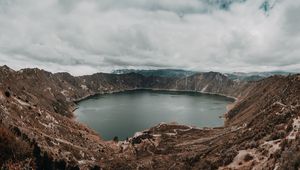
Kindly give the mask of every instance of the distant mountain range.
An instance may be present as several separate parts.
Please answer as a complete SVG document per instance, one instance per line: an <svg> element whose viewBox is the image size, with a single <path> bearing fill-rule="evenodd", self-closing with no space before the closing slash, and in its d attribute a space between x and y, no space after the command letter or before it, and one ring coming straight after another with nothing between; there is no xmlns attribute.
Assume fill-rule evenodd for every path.
<svg viewBox="0 0 300 170"><path fill-rule="evenodd" d="M144 70L126 69L119 69L121 70L116 70L111 73L116 74L122 74L135 73L140 74L146 77L154 76L155 77L183 77L190 76L198 72L184 70L176 69L167 69L149 70Z"/></svg>
<svg viewBox="0 0 300 170"><path fill-rule="evenodd" d="M193 75L197 73L202 73L200 72L186 70L174 69L167 69L149 70L145 70L125 69L118 69L120 70L115 70L111 73L116 74L122 74L135 73L140 74L146 77L154 76L155 77L176 77L178 78L183 77L187 77ZM261 79L275 75L283 75L285 76L290 74L294 74L294 73L282 71L272 71L268 72L252 72L246 73L242 72L224 73L222 73L230 79L236 81L254 81L261 80Z"/></svg>
<svg viewBox="0 0 300 170"><path fill-rule="evenodd" d="M286 76L290 74L296 74L294 73L282 71L271 71L269 72L252 72L246 73L242 72L226 73L225 74L229 79L237 81L255 81L275 75L281 75Z"/></svg>

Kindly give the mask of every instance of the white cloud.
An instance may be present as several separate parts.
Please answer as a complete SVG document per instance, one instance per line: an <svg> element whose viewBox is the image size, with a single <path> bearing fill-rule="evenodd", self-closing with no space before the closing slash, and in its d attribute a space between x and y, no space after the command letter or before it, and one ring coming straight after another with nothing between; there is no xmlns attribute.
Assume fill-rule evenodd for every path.
<svg viewBox="0 0 300 170"><path fill-rule="evenodd" d="M100 71L108 71L119 68L179 68L199 70L230 71L262 71L275 70L300 71L300 60L299 53L300 40L299 31L300 1L280 0L272 9L267 16L260 8L262 0L249 0L243 3L233 3L228 10L221 10L210 0L99 0L92 0L87 1L81 0L45 0L41 1L31 0L0 0L0 64L6 64L17 69L27 67L40 67L52 71L67 71L76 75L88 74Z"/></svg>

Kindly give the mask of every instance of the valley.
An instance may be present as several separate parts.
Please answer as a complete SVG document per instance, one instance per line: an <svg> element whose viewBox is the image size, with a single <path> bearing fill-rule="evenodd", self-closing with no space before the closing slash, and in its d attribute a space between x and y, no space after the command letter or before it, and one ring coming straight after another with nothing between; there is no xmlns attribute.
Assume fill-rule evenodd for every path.
<svg viewBox="0 0 300 170"><path fill-rule="evenodd" d="M147 77L134 73L116 75L112 74L97 73L92 75L75 77L67 73L52 73L38 69L26 69L15 71L4 65L0 69L0 97L1 103L0 118L3 128L8 130L16 136L16 140L28 143L29 149L28 156L10 158L13 162L2 166L21 167L33 166L38 168L45 167L52 169L116 169L121 167L127 169L163 169L167 168L182 169L222 169L259 167L263 169L267 169L295 167L299 161L299 144L300 84L300 76L296 74L287 76L274 76L254 82L234 82L221 73L212 72L195 74L191 76L182 78L166 77ZM162 123L138 133L124 141L105 141L93 130L82 124L75 121L73 112L78 106L74 103L95 95L143 88L185 91L196 91L231 96L238 99L234 105L225 115L226 119L225 126L213 128L200 128L177 124ZM25 154L25 151L19 154Z"/></svg>

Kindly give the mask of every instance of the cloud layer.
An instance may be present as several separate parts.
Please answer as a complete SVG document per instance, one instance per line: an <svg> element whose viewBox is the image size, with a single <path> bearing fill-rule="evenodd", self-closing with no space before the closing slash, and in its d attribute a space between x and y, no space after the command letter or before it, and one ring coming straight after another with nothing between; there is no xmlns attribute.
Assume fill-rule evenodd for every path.
<svg viewBox="0 0 300 170"><path fill-rule="evenodd" d="M265 13L261 8L263 0L234 0L226 0L222 1L216 0L99 0L45 0L41 1L31 0L0 0L0 64L6 64L16 69L27 67L39 67L51 71L67 71L75 75L88 74L101 71L107 72L118 68L178 68L205 71L209 70L226 72L235 71L266 71L273 70L300 71L300 1L286 0L268 0L271 10ZM220 9L220 6L227 9Z"/></svg>

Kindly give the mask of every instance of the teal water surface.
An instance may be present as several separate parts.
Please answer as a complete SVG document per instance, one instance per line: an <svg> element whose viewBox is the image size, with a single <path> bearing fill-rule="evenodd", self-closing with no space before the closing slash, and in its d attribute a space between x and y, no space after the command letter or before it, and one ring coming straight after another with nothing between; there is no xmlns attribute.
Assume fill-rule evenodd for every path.
<svg viewBox="0 0 300 170"><path fill-rule="evenodd" d="M135 91L130 91L96 96L82 101L78 103L79 108L75 112L78 121L86 124L91 128L98 132L103 139L110 140L117 135L119 139L123 140L134 135L135 132L144 130L156 125L161 122L175 122L182 124L200 127L208 127L223 126L223 121L220 117L226 110L226 105L232 102L232 99L220 96L196 93L192 92L170 92L162 91L140 90Z"/></svg>

